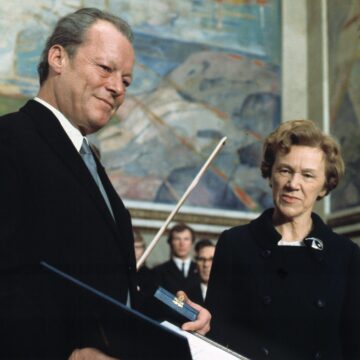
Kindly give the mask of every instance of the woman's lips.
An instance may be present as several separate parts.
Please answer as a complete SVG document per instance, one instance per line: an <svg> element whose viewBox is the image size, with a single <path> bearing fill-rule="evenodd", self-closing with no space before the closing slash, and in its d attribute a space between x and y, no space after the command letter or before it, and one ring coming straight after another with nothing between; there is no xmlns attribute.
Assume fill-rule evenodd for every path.
<svg viewBox="0 0 360 360"><path fill-rule="evenodd" d="M296 197L290 195L284 194L281 197L285 202L290 203L294 203L299 201L300 199Z"/></svg>

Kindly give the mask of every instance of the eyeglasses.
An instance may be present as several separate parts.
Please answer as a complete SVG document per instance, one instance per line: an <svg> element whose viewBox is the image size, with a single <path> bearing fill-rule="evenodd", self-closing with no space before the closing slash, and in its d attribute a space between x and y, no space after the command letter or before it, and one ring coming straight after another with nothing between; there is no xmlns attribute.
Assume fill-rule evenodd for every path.
<svg viewBox="0 0 360 360"><path fill-rule="evenodd" d="M202 257L196 257L196 261L199 262L204 263L208 262L212 262L213 261L213 257L208 258Z"/></svg>

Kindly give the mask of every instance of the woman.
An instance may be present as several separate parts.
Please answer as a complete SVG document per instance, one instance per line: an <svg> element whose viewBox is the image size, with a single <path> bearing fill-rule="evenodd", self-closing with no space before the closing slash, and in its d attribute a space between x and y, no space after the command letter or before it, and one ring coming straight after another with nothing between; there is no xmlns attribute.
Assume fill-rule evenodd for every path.
<svg viewBox="0 0 360 360"><path fill-rule="evenodd" d="M210 337L238 352L253 359L273 359L277 360L310 359L360 359L360 256L359 247L349 239L336 234L312 211L316 202L336 187L344 171L343 161L337 144L330 136L323 134L310 120L297 120L284 123L265 139L261 169L263 177L268 179L273 195L274 208L266 210L260 217L243 226L236 227L224 232L218 241L207 296L207 306L213 316Z"/></svg>

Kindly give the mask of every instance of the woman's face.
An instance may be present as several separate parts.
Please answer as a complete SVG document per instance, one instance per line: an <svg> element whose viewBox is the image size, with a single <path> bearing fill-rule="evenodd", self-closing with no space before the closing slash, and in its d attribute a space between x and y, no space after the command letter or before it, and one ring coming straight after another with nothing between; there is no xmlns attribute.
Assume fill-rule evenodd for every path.
<svg viewBox="0 0 360 360"><path fill-rule="evenodd" d="M274 216L278 219L283 219L289 221L302 218L310 218L314 205L318 197L326 195L325 182L325 154L321 149L313 147L298 145L292 145L289 154L277 153L270 178L270 185L272 188L275 211Z"/></svg>

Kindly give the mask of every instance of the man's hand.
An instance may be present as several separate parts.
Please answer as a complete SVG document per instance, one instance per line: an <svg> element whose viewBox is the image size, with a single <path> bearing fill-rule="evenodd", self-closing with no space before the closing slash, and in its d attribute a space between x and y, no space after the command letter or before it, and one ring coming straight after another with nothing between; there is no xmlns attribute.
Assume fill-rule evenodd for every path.
<svg viewBox="0 0 360 360"><path fill-rule="evenodd" d="M85 348L81 349L75 349L70 356L68 360L119 360L108 356L96 349L92 348Z"/></svg>
<svg viewBox="0 0 360 360"><path fill-rule="evenodd" d="M197 320L189 322L187 322L182 325L182 329L188 331L195 331L201 335L205 335L210 329L211 314L208 310L197 304L188 299L187 295L182 291L178 291L176 295L178 298L182 298L186 300L184 301L194 308L199 311L198 315Z"/></svg>

